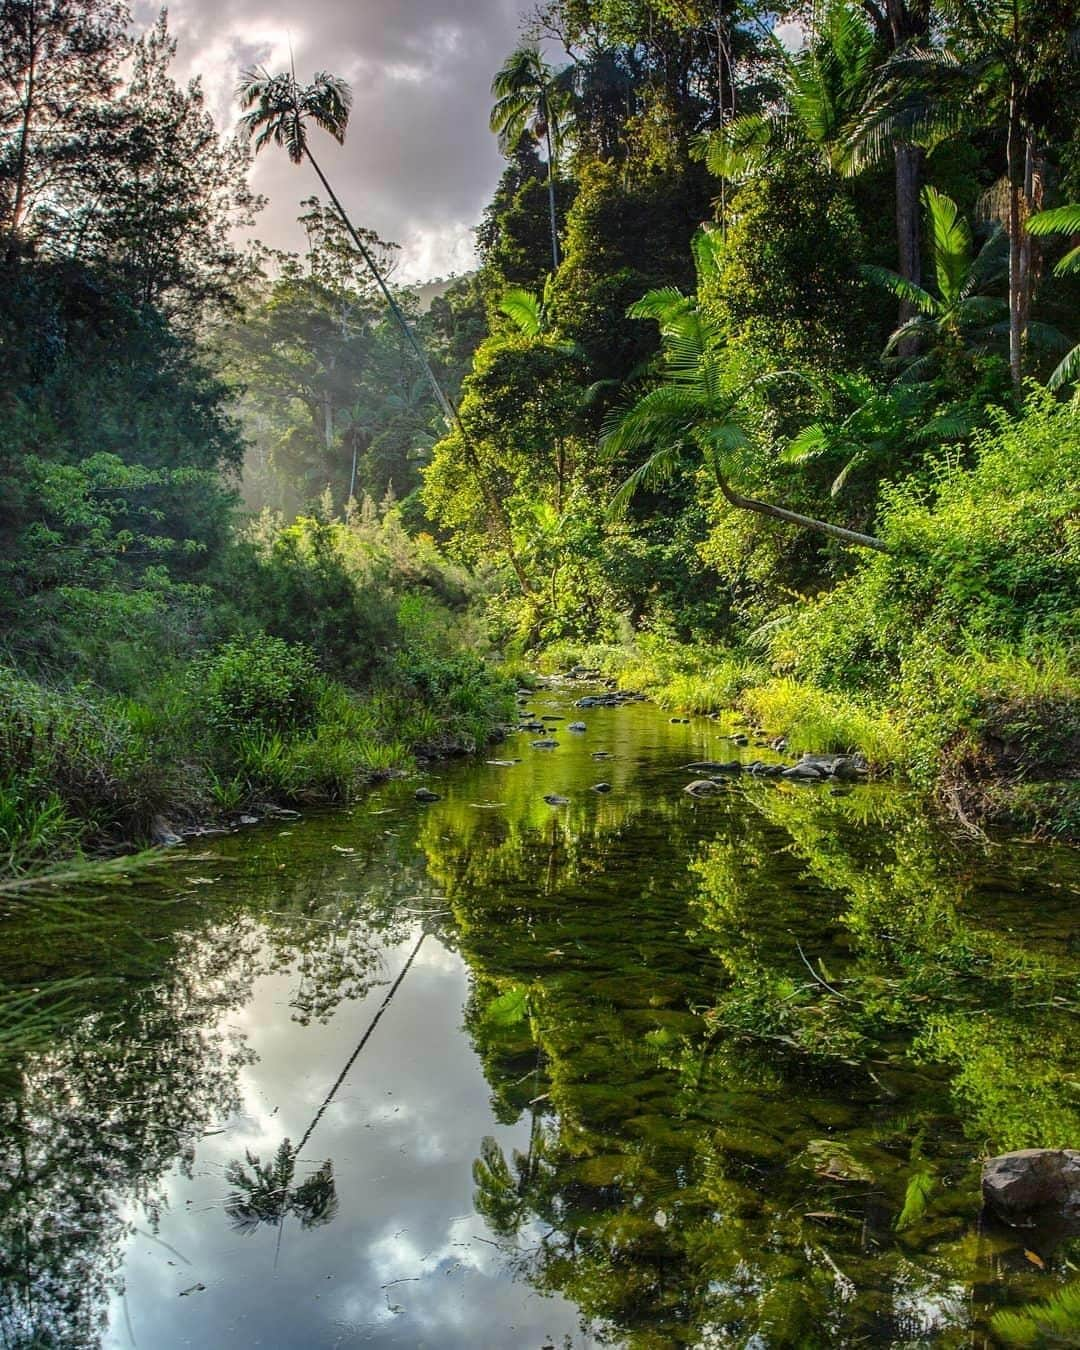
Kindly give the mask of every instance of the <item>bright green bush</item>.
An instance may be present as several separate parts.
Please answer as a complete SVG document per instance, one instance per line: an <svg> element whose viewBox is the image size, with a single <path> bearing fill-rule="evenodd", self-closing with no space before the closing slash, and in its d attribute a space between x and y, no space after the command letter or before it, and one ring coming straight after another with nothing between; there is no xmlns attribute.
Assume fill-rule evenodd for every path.
<svg viewBox="0 0 1080 1350"><path fill-rule="evenodd" d="M286 735L310 727L314 722L321 685L315 654L307 647L265 635L230 641L196 663L191 677L205 723L215 732L225 737Z"/></svg>

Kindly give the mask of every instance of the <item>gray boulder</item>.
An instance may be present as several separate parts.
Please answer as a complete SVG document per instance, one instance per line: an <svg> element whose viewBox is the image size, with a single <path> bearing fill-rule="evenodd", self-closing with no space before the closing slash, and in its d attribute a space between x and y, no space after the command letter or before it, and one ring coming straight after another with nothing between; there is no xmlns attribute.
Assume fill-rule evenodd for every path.
<svg viewBox="0 0 1080 1350"><path fill-rule="evenodd" d="M982 1173L982 1193L987 1205L1005 1222L1014 1226L1027 1227L1051 1214L1068 1218L1080 1217L1080 1149L1026 1149L990 1158L984 1165Z"/></svg>

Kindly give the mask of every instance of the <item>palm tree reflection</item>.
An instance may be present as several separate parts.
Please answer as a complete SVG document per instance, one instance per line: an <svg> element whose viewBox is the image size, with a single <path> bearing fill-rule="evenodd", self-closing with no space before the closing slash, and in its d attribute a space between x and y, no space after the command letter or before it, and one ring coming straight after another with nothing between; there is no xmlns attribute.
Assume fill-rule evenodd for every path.
<svg viewBox="0 0 1080 1350"><path fill-rule="evenodd" d="M297 1151L293 1149L290 1140L284 1139L271 1160L264 1164L258 1155L245 1151L246 1165L237 1161L230 1162L226 1170L226 1180L234 1189L226 1205L226 1211L236 1231L251 1235L261 1224L274 1224L280 1228L288 1214L298 1218L302 1229L306 1230L328 1224L339 1210L332 1161L325 1160L307 1177L296 1184Z"/></svg>

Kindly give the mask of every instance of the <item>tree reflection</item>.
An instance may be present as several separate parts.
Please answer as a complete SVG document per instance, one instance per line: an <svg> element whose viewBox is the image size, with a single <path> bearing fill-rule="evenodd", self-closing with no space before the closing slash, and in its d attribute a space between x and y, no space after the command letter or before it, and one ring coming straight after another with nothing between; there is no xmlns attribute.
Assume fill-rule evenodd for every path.
<svg viewBox="0 0 1080 1350"><path fill-rule="evenodd" d="M732 794L699 814L662 802L604 803L608 814L510 825L463 815L452 830L430 818L429 863L453 906L475 981L467 1020L504 1123L531 1112L530 1149L508 1155L486 1138L474 1167L477 1208L505 1242L509 1260L540 1290L568 1296L619 1343L637 1347L728 1345L966 1344L983 1335L995 1306L1037 1298L1080 1253L1069 1241L1026 1257L1014 1233L979 1224L978 1157L982 1149L1061 1143L1080 1135L1080 1116L1067 1084L1075 1063L1078 956L1069 946L1068 907L1049 876L1038 923L1017 925L1017 898L1032 882L1023 859L1003 849L981 857L943 838L917 804L894 793L799 793L769 786ZM517 1246L534 1220L546 1234L532 1247ZM524 867L537 884L514 883Z"/></svg>
<svg viewBox="0 0 1080 1350"><path fill-rule="evenodd" d="M260 1225L271 1224L280 1227L288 1215L296 1217L304 1230L326 1225L336 1216L338 1205L332 1162L327 1160L296 1184L297 1155L288 1139L284 1139L271 1160L264 1165L256 1154L246 1151L246 1166L235 1161L229 1164L225 1173L226 1180L234 1189L226 1205L226 1211L236 1231L251 1235Z"/></svg>

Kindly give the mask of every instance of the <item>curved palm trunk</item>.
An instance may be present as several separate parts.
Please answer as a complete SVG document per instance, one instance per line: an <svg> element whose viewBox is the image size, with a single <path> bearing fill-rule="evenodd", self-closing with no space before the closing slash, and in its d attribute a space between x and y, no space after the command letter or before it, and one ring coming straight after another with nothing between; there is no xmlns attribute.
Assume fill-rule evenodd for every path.
<svg viewBox="0 0 1080 1350"><path fill-rule="evenodd" d="M751 498L744 496L733 489L720 472L713 470L721 492L731 506L750 511L794 525L822 533L846 543L887 553L892 550L879 538L838 526Z"/></svg>
<svg viewBox="0 0 1080 1350"><path fill-rule="evenodd" d="M463 425L457 408L438 380L425 353L404 313L393 296L372 257L305 141L304 151L376 283L422 369L449 426L458 432L464 452L477 479L481 493L501 532L508 559L524 595L532 594L532 587L514 549L509 519L501 499L489 489L485 475Z"/></svg>

